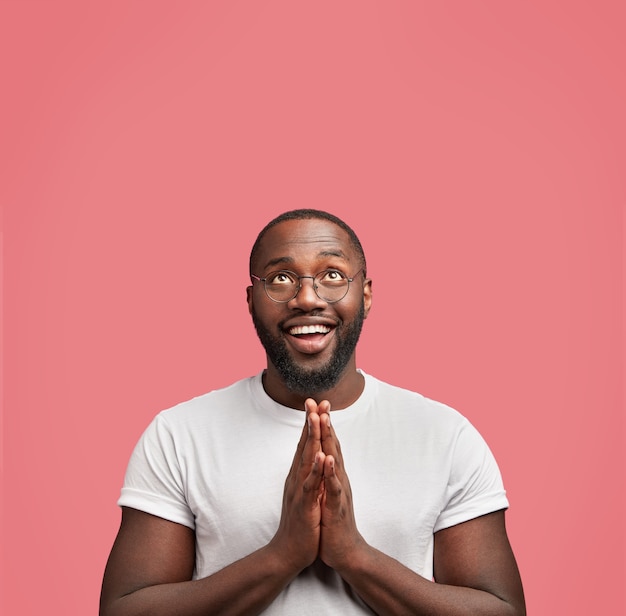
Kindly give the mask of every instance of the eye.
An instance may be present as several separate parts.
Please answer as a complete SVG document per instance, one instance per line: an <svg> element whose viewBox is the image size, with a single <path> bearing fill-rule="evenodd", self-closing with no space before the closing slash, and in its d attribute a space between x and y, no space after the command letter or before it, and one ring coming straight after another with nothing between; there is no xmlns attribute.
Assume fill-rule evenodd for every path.
<svg viewBox="0 0 626 616"><path fill-rule="evenodd" d="M280 271L278 272L273 272L267 276L267 283L274 285L291 285L295 283L296 279L294 275L290 272L286 271Z"/></svg>
<svg viewBox="0 0 626 616"><path fill-rule="evenodd" d="M320 282L324 284L342 283L346 280L346 276L339 270L330 269L323 272L319 275Z"/></svg>

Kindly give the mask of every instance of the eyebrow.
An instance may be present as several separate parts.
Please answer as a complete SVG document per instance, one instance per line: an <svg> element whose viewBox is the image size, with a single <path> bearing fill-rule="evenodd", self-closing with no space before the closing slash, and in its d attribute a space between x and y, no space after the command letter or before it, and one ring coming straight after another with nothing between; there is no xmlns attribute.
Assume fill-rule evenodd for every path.
<svg viewBox="0 0 626 616"><path fill-rule="evenodd" d="M282 256L270 260L265 264L265 268L272 267L281 264L293 264L296 260L292 257L288 256ZM318 253L317 257L337 257L346 261L350 261L342 250L339 249L335 250L324 250Z"/></svg>
<svg viewBox="0 0 626 616"><path fill-rule="evenodd" d="M290 264L294 262L294 258L285 256L284 257L280 257L276 258L270 260L265 264L264 269L277 265L282 264Z"/></svg>

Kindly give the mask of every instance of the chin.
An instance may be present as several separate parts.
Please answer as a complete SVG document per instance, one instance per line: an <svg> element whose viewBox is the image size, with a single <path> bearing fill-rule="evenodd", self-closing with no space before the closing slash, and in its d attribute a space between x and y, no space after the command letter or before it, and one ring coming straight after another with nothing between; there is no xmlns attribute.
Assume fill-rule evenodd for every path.
<svg viewBox="0 0 626 616"><path fill-rule="evenodd" d="M364 320L363 305L358 317L340 331L336 330L335 340L332 345L325 350L322 355L331 354L325 361L322 357L309 356L314 362L303 362L294 358L286 342L282 337L273 335L261 322L253 310L252 316L257 334L266 352L269 361L275 368L287 389L292 392L304 396L311 396L328 391L336 386L341 379L354 354Z"/></svg>

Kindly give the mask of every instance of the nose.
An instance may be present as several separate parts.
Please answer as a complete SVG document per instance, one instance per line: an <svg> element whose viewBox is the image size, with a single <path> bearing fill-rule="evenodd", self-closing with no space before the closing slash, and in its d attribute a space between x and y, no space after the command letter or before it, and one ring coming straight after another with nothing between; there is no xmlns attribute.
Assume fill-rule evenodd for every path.
<svg viewBox="0 0 626 616"><path fill-rule="evenodd" d="M299 309L305 312L309 312L315 309L325 307L327 303L319 297L315 291L314 284L315 284L313 276L300 276L300 288L296 296L288 302L288 306L293 309Z"/></svg>

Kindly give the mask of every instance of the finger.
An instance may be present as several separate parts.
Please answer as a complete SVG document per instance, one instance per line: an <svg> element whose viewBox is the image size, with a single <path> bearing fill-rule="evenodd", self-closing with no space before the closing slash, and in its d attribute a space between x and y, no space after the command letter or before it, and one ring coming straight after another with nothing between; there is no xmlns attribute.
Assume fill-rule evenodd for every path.
<svg viewBox="0 0 626 616"><path fill-rule="evenodd" d="M329 400L322 400L317 407L317 411L322 421L322 428L324 431L326 423L330 421L328 418L330 417L330 410L331 408Z"/></svg>
<svg viewBox="0 0 626 616"><path fill-rule="evenodd" d="M308 414L312 412L315 412L319 414L318 405L314 399L312 398L307 398L305 401L304 405L306 413Z"/></svg>
<svg viewBox="0 0 626 616"><path fill-rule="evenodd" d="M316 411L307 414L307 435L302 452L301 459L301 465L304 465L308 472L314 461L316 453L322 450L321 443L321 433L320 418Z"/></svg>
<svg viewBox="0 0 626 616"><path fill-rule="evenodd" d="M294 477L299 477L298 481L303 481L308 473L310 472L314 462L316 452L321 451L320 419L318 414L317 403L312 399L305 400L305 410L306 420L301 441L294 457L291 471Z"/></svg>
<svg viewBox="0 0 626 616"><path fill-rule="evenodd" d="M321 432L321 442L322 450L328 455L333 456L336 464L341 467L343 463L340 444L332 423L330 411L321 415L320 414Z"/></svg>
<svg viewBox="0 0 626 616"><path fill-rule="evenodd" d="M332 455L326 455L324 461L323 470L325 501L325 506L332 510L340 505L341 497L343 491L343 487L336 472L336 461Z"/></svg>
<svg viewBox="0 0 626 616"><path fill-rule="evenodd" d="M308 438L319 445L313 450L316 451L322 447L319 443L321 437L319 415L319 409L317 404L314 399L310 398L305 400L305 408L308 432ZM309 443L305 442L305 449Z"/></svg>
<svg viewBox="0 0 626 616"><path fill-rule="evenodd" d="M325 457L323 452L319 451L315 454L313 464L311 469L303 484L303 491L306 501L310 504L317 504L323 488L324 477Z"/></svg>
<svg viewBox="0 0 626 616"><path fill-rule="evenodd" d="M324 400L319 403L318 408L318 412L319 414L326 413L330 413L331 406L329 401L328 400Z"/></svg>
<svg viewBox="0 0 626 616"><path fill-rule="evenodd" d="M305 419L303 428L290 469L290 473L293 473L301 464L307 442L312 430L309 420L309 416L312 412L317 414L317 405L313 399L307 399L305 402Z"/></svg>
<svg viewBox="0 0 626 616"><path fill-rule="evenodd" d="M327 400L323 400L318 406L318 414L320 415L321 427L321 436L322 440L331 436L330 402Z"/></svg>

